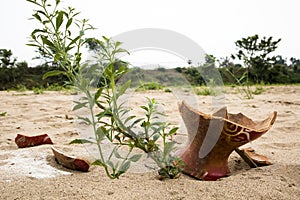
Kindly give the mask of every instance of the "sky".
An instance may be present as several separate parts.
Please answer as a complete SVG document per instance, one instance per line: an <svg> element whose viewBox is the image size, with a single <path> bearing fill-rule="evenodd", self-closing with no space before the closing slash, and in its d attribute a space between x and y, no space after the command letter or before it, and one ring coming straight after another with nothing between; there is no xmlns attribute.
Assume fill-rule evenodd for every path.
<svg viewBox="0 0 300 200"><path fill-rule="evenodd" d="M299 12L300 4L300 0L204 0L153 0L149 1L141 0L83 0L63 0L63 7L70 6L81 12L80 18L86 18L97 29L89 34L93 37L100 37L104 35L108 37L113 37L124 32L142 28L154 28L165 29L177 32L191 39L203 48L206 53L212 54L218 58L228 56L237 51L234 42L242 38L256 34L267 37L271 36L275 39L282 39L276 52L277 55L281 55L285 58L295 57L300 59L300 33L299 22L300 16ZM31 16L35 7L30 3L25 0L1 0L0 13L0 21L1 27L0 36L0 48L11 49L15 58L19 61L26 61L29 63L35 63L31 60L36 54L33 47L26 46L29 40L29 35L38 25L32 21L28 20ZM164 64L171 63L178 65L187 62L182 59L164 52L154 51L146 53L140 52L133 53L128 60L140 64L146 64L151 62ZM54 0L48 0L50 3Z"/></svg>

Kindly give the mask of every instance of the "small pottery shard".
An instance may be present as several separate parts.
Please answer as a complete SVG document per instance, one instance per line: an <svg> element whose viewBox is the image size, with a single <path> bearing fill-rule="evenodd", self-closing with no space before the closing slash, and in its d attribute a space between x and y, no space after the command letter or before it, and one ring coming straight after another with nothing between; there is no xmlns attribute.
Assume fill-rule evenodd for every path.
<svg viewBox="0 0 300 200"><path fill-rule="evenodd" d="M22 148L36 146L44 144L53 144L53 143L50 138L47 134L45 134L34 136L26 136L21 134L17 134L17 137L15 138L15 142L19 148Z"/></svg>
<svg viewBox="0 0 300 200"><path fill-rule="evenodd" d="M266 119L260 122L255 122L241 113L235 114L231 114L227 112L227 108L225 107L210 115L197 111L190 107L185 102L179 103L179 110L188 132L188 141L185 147L184 147L176 153L181 157L184 164L183 172L199 179L206 180L216 180L219 178L229 175L230 173L228 165L228 158L231 153L240 146L256 139L269 130L275 121L277 115L276 111Z"/></svg>
<svg viewBox="0 0 300 200"><path fill-rule="evenodd" d="M57 162L58 163L65 167L69 169L85 172L88 172L90 166L89 162L83 159L78 158L71 156L69 156L60 151L53 147L52 146L52 150L55 157L55 159Z"/></svg>
<svg viewBox="0 0 300 200"><path fill-rule="evenodd" d="M249 147L248 148L242 149L240 150L242 151L258 166L263 166L272 165L272 164L266 156L255 153L255 150L253 148Z"/></svg>

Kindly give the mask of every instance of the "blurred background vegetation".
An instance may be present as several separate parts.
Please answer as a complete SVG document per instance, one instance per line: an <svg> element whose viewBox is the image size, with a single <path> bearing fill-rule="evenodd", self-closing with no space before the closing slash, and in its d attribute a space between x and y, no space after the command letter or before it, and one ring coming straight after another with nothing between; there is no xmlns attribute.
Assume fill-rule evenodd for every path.
<svg viewBox="0 0 300 200"><path fill-rule="evenodd" d="M132 86L141 88L146 87L150 88L156 84L160 84L164 86L180 86L187 83L193 86L201 86L206 84L201 73L211 69L218 69L225 85L236 85L238 80L243 81L246 76L248 82L253 85L286 84L295 84L300 83L300 59L292 57L290 58L284 58L280 55L274 53L281 39L275 40L271 37L265 37L261 38L257 35L253 35L236 41L237 52L222 58L217 58L212 55L207 54L205 60L204 64L194 66L189 60L190 67L183 67L179 66L171 69L167 68L159 67L155 69L144 69L133 66L128 66L126 62L115 63L121 66L122 65L132 68L131 72L123 79L125 80L132 79ZM20 62L16 60L11 50L5 49L0 49L0 90L11 90L42 88L58 88L65 85L67 78L63 76L50 77L44 80L41 77L47 72L59 69L60 66L50 60L45 59L44 64L36 66L28 66L28 63L24 61ZM96 53L99 49L92 41L87 46L88 50Z"/></svg>

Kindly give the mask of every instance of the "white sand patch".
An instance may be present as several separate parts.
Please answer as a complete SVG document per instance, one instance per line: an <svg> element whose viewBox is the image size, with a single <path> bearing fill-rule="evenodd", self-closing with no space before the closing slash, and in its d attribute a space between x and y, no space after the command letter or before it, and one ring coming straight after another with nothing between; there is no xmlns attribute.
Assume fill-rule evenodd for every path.
<svg viewBox="0 0 300 200"><path fill-rule="evenodd" d="M37 146L32 148L27 148L14 150L10 150L0 151L0 158L2 158L0 161L0 170L6 174L12 176L24 176L36 178L53 178L59 175L70 175L70 172L60 170L50 165L49 161L47 159L49 152L44 150L46 148L40 148L42 149L37 151Z"/></svg>

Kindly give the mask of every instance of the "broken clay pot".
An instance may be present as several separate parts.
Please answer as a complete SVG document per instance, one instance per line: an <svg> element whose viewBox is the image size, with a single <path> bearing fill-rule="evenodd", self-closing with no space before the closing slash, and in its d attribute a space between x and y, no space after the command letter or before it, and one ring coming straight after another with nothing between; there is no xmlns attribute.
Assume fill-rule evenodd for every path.
<svg viewBox="0 0 300 200"><path fill-rule="evenodd" d="M184 164L183 172L198 179L205 180L216 180L222 177L228 176L230 173L228 165L228 159L230 154L238 147L256 139L269 130L275 121L277 114L276 111L266 119L260 122L255 122L241 113L235 114L231 114L227 112L227 108L225 107L210 115L195 110L189 106L184 101L179 104L179 110L188 132L188 141L186 145L176 153L181 157Z"/></svg>
<svg viewBox="0 0 300 200"><path fill-rule="evenodd" d="M22 148L36 146L44 144L53 144L53 143L50 138L47 134L38 135L34 136L28 136L20 134L17 134L17 137L15 138L15 142L19 148Z"/></svg>
<svg viewBox="0 0 300 200"><path fill-rule="evenodd" d="M90 166L89 162L83 159L78 158L71 156L69 156L65 154L57 149L53 147L52 148L52 149L56 162L69 169L85 172L88 172Z"/></svg>

